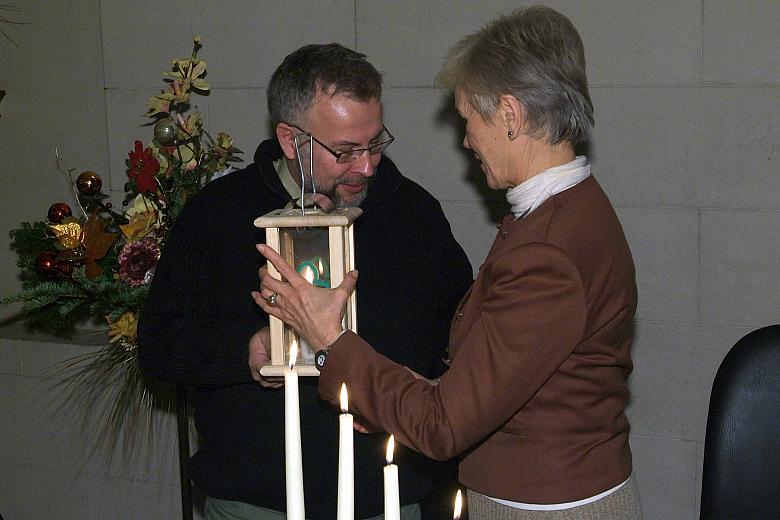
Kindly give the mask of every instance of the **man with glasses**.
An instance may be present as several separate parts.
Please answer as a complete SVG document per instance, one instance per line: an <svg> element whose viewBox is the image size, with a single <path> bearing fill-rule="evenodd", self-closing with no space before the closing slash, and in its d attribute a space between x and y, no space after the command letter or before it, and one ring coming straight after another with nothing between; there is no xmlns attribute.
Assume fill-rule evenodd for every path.
<svg viewBox="0 0 780 520"><path fill-rule="evenodd" d="M458 302L472 281L472 270L462 249L455 241L438 202L421 187L404 177L382 152L395 139L382 122L381 76L363 55L336 44L306 46L290 54L275 72L268 86L268 106L277 138L260 143L251 166L210 183L186 205L170 236L157 269L139 326L140 358L145 373L158 379L195 386L195 420L200 438L199 449L190 461L189 472L196 485L206 493L206 519L284 519L285 502L283 393L261 378L258 371L266 363L267 317L254 303L249 292L259 289L258 268L265 263L254 247L265 240L264 230L253 227L253 219L301 197L301 191L316 192L338 206L360 206L364 212L355 222L355 256L360 275L357 292L359 330L381 353L427 377L440 376L450 320ZM318 399L316 378L300 379L301 421L306 512L309 519L336 518L338 413ZM381 517L383 507L382 476L386 432L355 436L355 518ZM398 448L396 459L400 474L402 518L421 518L418 502L429 493L431 462L406 448Z"/></svg>
<svg viewBox="0 0 780 520"><path fill-rule="evenodd" d="M320 192L328 197L338 206L359 206L367 194L367 188L378 161L369 161L370 167L368 176L359 170L352 178L338 177L333 182L319 187ZM347 147L342 151L334 150L318 139L310 132L303 130L296 125L282 123L278 128L278 132L286 126L290 129L296 130L318 144L333 156L338 164L346 164L355 162L366 155L377 156L395 139L383 125L382 131L369 141L369 145L364 148L352 148L356 144L346 141L342 141L339 146ZM363 112L361 104L353 102L342 96L326 101L322 98L327 95L321 93L318 101L332 105L325 110L325 118L334 111L342 112L348 109L345 104L354 106L357 110ZM305 169L303 175L305 190L317 192L317 188L312 178L311 172L307 175ZM328 182L327 176L318 174L319 182ZM337 189L338 185L347 192L347 198ZM300 142L296 145L296 155L300 156ZM372 112L376 107L371 105ZM369 117L376 115L370 112Z"/></svg>

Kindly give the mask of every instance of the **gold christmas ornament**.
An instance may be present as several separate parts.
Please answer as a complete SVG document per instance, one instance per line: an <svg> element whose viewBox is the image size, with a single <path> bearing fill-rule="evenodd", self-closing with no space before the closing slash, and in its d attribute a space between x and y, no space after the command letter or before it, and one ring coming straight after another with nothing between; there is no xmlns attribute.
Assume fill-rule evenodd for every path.
<svg viewBox="0 0 780 520"><path fill-rule="evenodd" d="M74 249L80 244L83 236L81 225L76 221L70 221L59 224L50 224L49 227L54 233L60 245L65 249Z"/></svg>

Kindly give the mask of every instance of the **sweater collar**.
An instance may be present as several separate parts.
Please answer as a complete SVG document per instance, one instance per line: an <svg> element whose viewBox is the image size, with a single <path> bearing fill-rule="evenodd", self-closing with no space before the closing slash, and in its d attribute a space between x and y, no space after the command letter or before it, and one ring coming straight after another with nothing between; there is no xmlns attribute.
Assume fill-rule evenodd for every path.
<svg viewBox="0 0 780 520"><path fill-rule="evenodd" d="M291 197L281 181L274 167L273 162L283 158L283 153L281 148L277 139L268 139L259 145L254 155L254 165L257 167L259 175L266 188L281 200L285 201L282 205L291 199Z"/></svg>

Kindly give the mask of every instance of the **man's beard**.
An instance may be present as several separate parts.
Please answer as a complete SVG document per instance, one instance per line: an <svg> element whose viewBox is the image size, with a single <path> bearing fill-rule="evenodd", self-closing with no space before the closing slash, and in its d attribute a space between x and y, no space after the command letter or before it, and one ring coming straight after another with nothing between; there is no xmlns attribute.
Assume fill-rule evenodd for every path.
<svg viewBox="0 0 780 520"><path fill-rule="evenodd" d="M348 177L345 176L338 178L332 185L328 186L317 185L317 192L324 195L330 199L336 207L358 207L365 199L368 188L373 177L366 177L360 175L356 176ZM349 201L345 201L337 190L339 184L363 184L362 191L352 196ZM306 178L306 189L309 193L313 191L310 178Z"/></svg>

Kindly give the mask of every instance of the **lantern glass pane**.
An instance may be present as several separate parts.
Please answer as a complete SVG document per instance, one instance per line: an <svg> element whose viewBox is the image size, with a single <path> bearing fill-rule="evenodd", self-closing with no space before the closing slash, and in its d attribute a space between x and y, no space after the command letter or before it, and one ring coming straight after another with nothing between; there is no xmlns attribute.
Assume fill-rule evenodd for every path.
<svg viewBox="0 0 780 520"><path fill-rule="evenodd" d="M297 272L311 283L321 287L330 288L331 275L330 270L329 232L327 227L302 227L300 228L279 228L280 251L286 262L295 268ZM299 337L295 331L285 325L284 337L285 365L290 363L289 356L290 346L297 341L299 353L296 363L310 365L314 363L315 350L304 339Z"/></svg>

